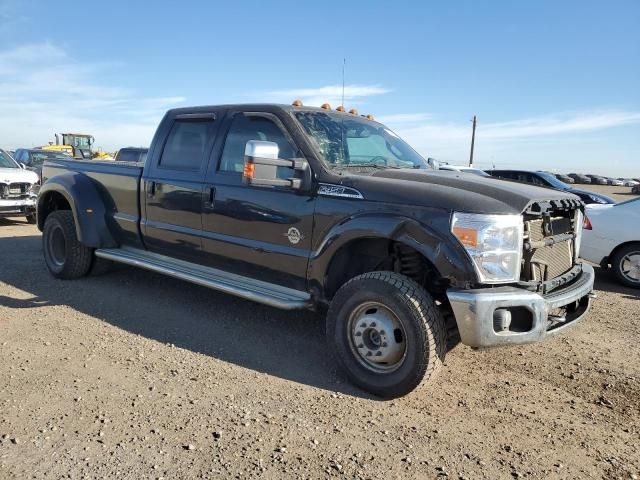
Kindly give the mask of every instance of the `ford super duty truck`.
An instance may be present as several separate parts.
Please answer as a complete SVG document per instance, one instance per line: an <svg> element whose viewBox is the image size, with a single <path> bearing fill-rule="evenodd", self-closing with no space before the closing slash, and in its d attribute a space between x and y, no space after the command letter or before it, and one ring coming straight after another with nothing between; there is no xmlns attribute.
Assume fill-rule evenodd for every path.
<svg viewBox="0 0 640 480"><path fill-rule="evenodd" d="M538 342L578 322L588 311L594 277L593 267L578 261L583 221L583 205L577 197L568 193L464 173L431 171L426 161L393 132L370 117L323 108L308 108L295 101L292 106L268 104L226 105L169 110L158 127L144 165L137 163L64 160L46 161L37 206L37 223L43 234L43 253L50 274L63 279L81 278L110 261L144 268L282 309L325 309L327 346L353 383L381 397L395 397L408 393L438 370L449 345L458 341L475 348Z"/></svg>

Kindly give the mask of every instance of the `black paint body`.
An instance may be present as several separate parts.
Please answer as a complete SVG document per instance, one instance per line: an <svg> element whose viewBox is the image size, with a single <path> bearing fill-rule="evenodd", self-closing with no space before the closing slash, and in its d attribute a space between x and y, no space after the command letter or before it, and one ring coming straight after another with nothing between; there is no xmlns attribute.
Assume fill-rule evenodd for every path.
<svg viewBox="0 0 640 480"><path fill-rule="evenodd" d="M293 288L309 291L317 302L325 303L332 293L327 291L327 277L336 254L350 242L366 239L386 239L409 245L424 255L450 285L465 288L477 285L477 278L470 258L450 232L452 211L494 214L520 214L535 201L571 198L566 194L546 189L459 173L424 170L380 170L371 175L339 174L327 166L293 114L296 110L307 109L288 106L258 104L190 108L171 110L164 117L154 137L144 166L132 163L64 160L45 163L43 175L45 181L38 202L38 224L42 230L48 197L53 191L65 198L73 210L80 240L90 248L132 246ZM257 112L271 115L276 118L311 168L313 180L307 189L297 190L281 187L258 187L244 184L240 173L218 171L226 134L233 116L243 112ZM205 160L199 170L186 172L160 168L159 163L166 140L176 119L186 115L215 117L205 153ZM363 198L347 198L317 193L321 183L351 187L360 192ZM290 235L294 228L300 235Z"/></svg>

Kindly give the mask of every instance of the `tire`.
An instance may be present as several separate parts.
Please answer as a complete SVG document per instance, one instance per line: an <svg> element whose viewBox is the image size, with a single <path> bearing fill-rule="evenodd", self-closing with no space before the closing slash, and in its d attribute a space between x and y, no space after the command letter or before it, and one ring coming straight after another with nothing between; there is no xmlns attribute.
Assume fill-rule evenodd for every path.
<svg viewBox="0 0 640 480"><path fill-rule="evenodd" d="M612 269L617 280L624 285L634 288L640 288L640 243L633 243L618 249L611 258Z"/></svg>
<svg viewBox="0 0 640 480"><path fill-rule="evenodd" d="M367 391L382 398L396 398L407 394L415 389L423 380L432 378L442 364L447 346L445 323L430 295L414 281L398 273L383 271L376 271L357 276L342 286L336 294L330 306L327 316L326 332L328 345L337 362L344 370L352 382ZM393 333L386 331L392 329Z"/></svg>
<svg viewBox="0 0 640 480"><path fill-rule="evenodd" d="M36 224L37 222L36 215L34 214L27 214L26 216L26 220L28 224Z"/></svg>
<svg viewBox="0 0 640 480"><path fill-rule="evenodd" d="M88 272L91 266L93 253L92 249L83 245L78 241L72 212L67 210L57 210L48 215L45 222L43 233L43 250L46 265L49 271L54 277L62 279L76 279L85 276Z"/></svg>

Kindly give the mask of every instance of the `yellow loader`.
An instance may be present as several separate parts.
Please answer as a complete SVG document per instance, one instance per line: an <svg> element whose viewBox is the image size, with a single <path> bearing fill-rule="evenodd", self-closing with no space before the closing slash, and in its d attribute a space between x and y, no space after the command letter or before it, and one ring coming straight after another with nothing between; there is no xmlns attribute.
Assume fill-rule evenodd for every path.
<svg viewBox="0 0 640 480"><path fill-rule="evenodd" d="M95 140L92 135L79 133L63 133L59 134L55 133L55 144L51 143L48 145L40 147L41 149L61 152L78 159L111 159L112 157L107 152L93 152L91 148ZM62 142L60 142L60 135L62 138Z"/></svg>

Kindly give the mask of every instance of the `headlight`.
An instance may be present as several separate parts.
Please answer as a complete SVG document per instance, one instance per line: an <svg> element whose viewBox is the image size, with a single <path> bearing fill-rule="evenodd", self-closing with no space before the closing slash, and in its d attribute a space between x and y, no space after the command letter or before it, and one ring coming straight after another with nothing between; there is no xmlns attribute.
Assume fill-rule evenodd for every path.
<svg viewBox="0 0 640 480"><path fill-rule="evenodd" d="M574 221L575 229L574 234L575 232L574 249L574 261L577 261L579 256L581 244L582 233L584 225L584 216L581 210L576 210Z"/></svg>
<svg viewBox="0 0 640 480"><path fill-rule="evenodd" d="M494 284L514 282L519 280L521 268L523 241L523 220L521 215L497 215L471 214L454 212L451 224L451 231L467 251L473 260L475 268L481 282Z"/></svg>

